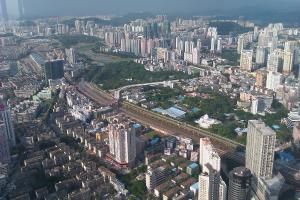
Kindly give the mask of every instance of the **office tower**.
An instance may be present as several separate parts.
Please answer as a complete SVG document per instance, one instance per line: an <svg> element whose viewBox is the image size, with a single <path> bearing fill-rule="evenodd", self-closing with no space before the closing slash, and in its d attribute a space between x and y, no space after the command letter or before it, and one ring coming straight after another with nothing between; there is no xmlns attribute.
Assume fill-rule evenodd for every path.
<svg viewBox="0 0 300 200"><path fill-rule="evenodd" d="M75 50L72 48L68 49L65 50L68 62L71 64L76 64L77 61L76 56Z"/></svg>
<svg viewBox="0 0 300 200"><path fill-rule="evenodd" d="M250 189L251 179L252 175L250 170L244 167L236 167L238 168L234 168L229 174L229 185L228 196L228 200L248 200L250 196Z"/></svg>
<svg viewBox="0 0 300 200"><path fill-rule="evenodd" d="M48 82L48 80L53 79L53 80L63 78L64 76L64 65L63 60L59 59L60 60L53 60L45 62L44 67L44 73L46 81Z"/></svg>
<svg viewBox="0 0 300 200"><path fill-rule="evenodd" d="M8 19L8 15L7 10L6 0L0 0L0 10L1 14L0 12L1 16L1 19L5 21L9 20Z"/></svg>
<svg viewBox="0 0 300 200"><path fill-rule="evenodd" d="M220 53L222 52L222 47L223 49L222 42L222 38L218 38L217 43L217 52Z"/></svg>
<svg viewBox="0 0 300 200"><path fill-rule="evenodd" d="M153 22L151 26L153 35L154 38L158 38L159 37L158 28L158 23L157 22Z"/></svg>
<svg viewBox="0 0 300 200"><path fill-rule="evenodd" d="M161 30L162 36L169 36L169 35L171 32L171 25L169 21L168 20L164 20L166 21L162 22L161 26Z"/></svg>
<svg viewBox="0 0 300 200"><path fill-rule="evenodd" d="M212 168L211 167L208 163L206 166L209 171L210 172L205 172L199 175L199 183L198 200L219 200L220 188L220 180L221 180L220 176L220 172L217 171Z"/></svg>
<svg viewBox="0 0 300 200"><path fill-rule="evenodd" d="M256 56L256 64L263 65L265 64L266 56L266 51L264 47L257 47Z"/></svg>
<svg viewBox="0 0 300 200"><path fill-rule="evenodd" d="M274 131L263 122L259 120L249 120L248 123L247 144L246 147L246 168L250 169L253 174L255 178L269 179L272 178L273 172L274 153L276 138L276 132Z"/></svg>
<svg viewBox="0 0 300 200"><path fill-rule="evenodd" d="M0 102L0 122L1 120L4 125L5 131L6 136L5 136L8 143L10 147L12 147L16 145L15 133L14 130L11 115L9 107L5 105L6 104Z"/></svg>
<svg viewBox="0 0 300 200"><path fill-rule="evenodd" d="M146 23L148 24L144 25L143 29L144 33L144 37L147 38L153 38L154 37L154 33L152 29L152 27L150 23Z"/></svg>
<svg viewBox="0 0 300 200"><path fill-rule="evenodd" d="M4 122L0 120L0 163L1 163L5 164L10 162L9 143L8 145L8 142L6 128L5 122Z"/></svg>
<svg viewBox="0 0 300 200"><path fill-rule="evenodd" d="M292 69L293 63L293 53L289 52L284 52L283 65L283 74L288 75L290 74Z"/></svg>
<svg viewBox="0 0 300 200"><path fill-rule="evenodd" d="M266 88L271 90L276 91L279 85L283 82L283 78L282 74L281 74L277 72L269 72L267 76Z"/></svg>
<svg viewBox="0 0 300 200"><path fill-rule="evenodd" d="M253 50L243 50L241 51L240 64L240 68L243 70L248 71L252 71L252 66L253 66L252 64Z"/></svg>
<svg viewBox="0 0 300 200"><path fill-rule="evenodd" d="M256 79L255 86L264 88L266 87L267 77L267 73L268 75L267 71L261 70L257 70L256 73Z"/></svg>
<svg viewBox="0 0 300 200"><path fill-rule="evenodd" d="M213 36L211 39L211 46L210 51L213 52L215 51L215 46L216 40Z"/></svg>
<svg viewBox="0 0 300 200"><path fill-rule="evenodd" d="M240 54L241 54L241 53L244 48L244 37L243 36L239 36L238 38L237 45L237 53Z"/></svg>
<svg viewBox="0 0 300 200"><path fill-rule="evenodd" d="M109 144L110 154L114 157L115 161L119 163L121 165L130 165L134 164L136 156L136 136L135 129L133 129L129 123L121 124L114 122L115 123L109 125L108 127L109 135Z"/></svg>

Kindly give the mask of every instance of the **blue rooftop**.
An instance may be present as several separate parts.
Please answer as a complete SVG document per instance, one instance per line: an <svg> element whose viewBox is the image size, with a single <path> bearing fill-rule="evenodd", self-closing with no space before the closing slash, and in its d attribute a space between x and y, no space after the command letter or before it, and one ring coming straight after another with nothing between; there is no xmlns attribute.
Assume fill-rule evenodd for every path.
<svg viewBox="0 0 300 200"><path fill-rule="evenodd" d="M289 153L285 152L279 152L278 154L280 159L288 162L294 160L295 159L293 155Z"/></svg>
<svg viewBox="0 0 300 200"><path fill-rule="evenodd" d="M275 131L276 130L280 129L280 126L278 125L272 125L272 127Z"/></svg>
<svg viewBox="0 0 300 200"><path fill-rule="evenodd" d="M190 186L190 189L198 190L199 188L199 182L196 183Z"/></svg>
<svg viewBox="0 0 300 200"><path fill-rule="evenodd" d="M191 112L195 113L199 111L200 109L195 107L191 109Z"/></svg>
<svg viewBox="0 0 300 200"><path fill-rule="evenodd" d="M193 163L191 164L187 167L194 169L198 167L198 164L197 163Z"/></svg>
<svg viewBox="0 0 300 200"><path fill-rule="evenodd" d="M186 98L184 96L180 95L179 94L178 99L180 101L182 101Z"/></svg>
<svg viewBox="0 0 300 200"><path fill-rule="evenodd" d="M160 113L163 113L165 111L161 108L155 108L151 110L156 112Z"/></svg>
<svg viewBox="0 0 300 200"><path fill-rule="evenodd" d="M180 118L185 117L183 116L187 113L179 109L174 107L171 107L169 108L165 110L164 110L161 108L156 108L151 111L154 111L160 113L164 115L167 115L173 118Z"/></svg>
<svg viewBox="0 0 300 200"><path fill-rule="evenodd" d="M151 140L150 144L153 145L157 144L159 142L160 138L155 138Z"/></svg>
<svg viewBox="0 0 300 200"><path fill-rule="evenodd" d="M170 107L169 109L165 110L166 114L170 116L170 117L177 118L183 117L183 116L187 113L183 111L174 107Z"/></svg>
<svg viewBox="0 0 300 200"><path fill-rule="evenodd" d="M136 129L141 127L141 125L137 123L135 124L133 124L133 128L135 128Z"/></svg>

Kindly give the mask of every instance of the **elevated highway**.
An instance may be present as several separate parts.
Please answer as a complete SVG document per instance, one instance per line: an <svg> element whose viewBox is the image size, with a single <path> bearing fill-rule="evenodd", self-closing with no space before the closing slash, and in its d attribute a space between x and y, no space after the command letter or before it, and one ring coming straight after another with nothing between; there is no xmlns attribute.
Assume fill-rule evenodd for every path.
<svg viewBox="0 0 300 200"><path fill-rule="evenodd" d="M173 83L176 83L180 81L178 80L170 80L170 81L154 82L140 84L126 85L128 86L121 87L115 90L114 98L115 97L117 99L121 98L120 97L121 92L128 89L137 87L148 86L155 86L162 85L167 86Z"/></svg>

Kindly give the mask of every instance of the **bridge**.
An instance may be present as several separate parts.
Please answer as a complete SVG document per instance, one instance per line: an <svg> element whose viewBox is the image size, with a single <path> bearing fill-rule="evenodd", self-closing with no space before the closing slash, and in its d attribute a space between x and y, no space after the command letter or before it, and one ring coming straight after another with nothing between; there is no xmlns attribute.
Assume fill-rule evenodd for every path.
<svg viewBox="0 0 300 200"><path fill-rule="evenodd" d="M121 87L115 90L114 94L114 98L118 100L119 98L120 100L120 95L122 91L132 88L146 86L154 86L163 85L165 87L170 86L174 83L176 83L180 81L178 80L168 80L170 81L154 82L140 84L126 85L128 86Z"/></svg>

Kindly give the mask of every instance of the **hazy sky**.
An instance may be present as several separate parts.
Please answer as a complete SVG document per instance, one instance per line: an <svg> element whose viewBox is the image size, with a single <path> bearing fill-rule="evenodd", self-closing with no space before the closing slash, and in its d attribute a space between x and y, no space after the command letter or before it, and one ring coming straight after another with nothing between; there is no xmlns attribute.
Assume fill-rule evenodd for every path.
<svg viewBox="0 0 300 200"><path fill-rule="evenodd" d="M165 13L184 12L182 13L193 12L198 12L210 10L218 10L220 9L225 10L236 9L242 7L254 6L261 8L270 8L274 9L278 8L293 9L299 5L300 7L300 0L24 0L26 5L25 8L30 15L41 16L70 15L89 15L110 13L121 14L131 12L138 12L145 11ZM7 0L8 4L13 5L15 0Z"/></svg>

